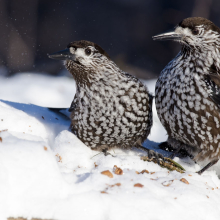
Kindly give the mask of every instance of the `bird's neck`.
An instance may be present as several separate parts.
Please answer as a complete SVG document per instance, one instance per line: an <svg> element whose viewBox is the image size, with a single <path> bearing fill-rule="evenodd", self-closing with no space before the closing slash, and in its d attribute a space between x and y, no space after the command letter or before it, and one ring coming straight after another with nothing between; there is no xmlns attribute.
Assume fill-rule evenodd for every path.
<svg viewBox="0 0 220 220"><path fill-rule="evenodd" d="M105 99L111 101L111 99L114 99L117 95L118 97L118 92L123 85L124 85L127 78L126 78L121 70L117 71L117 74L110 71L105 70L100 75L97 71L95 76L91 74L90 75L86 81L76 81L77 88L76 95L79 101L85 99L90 102L90 101L94 100Z"/></svg>
<svg viewBox="0 0 220 220"><path fill-rule="evenodd" d="M182 60L185 60L187 64L193 63L193 67L197 69L201 69L201 74L206 74L206 69L208 70L210 67L214 65L218 72L220 73L220 64L219 60L220 56L219 48L218 47L214 47L204 48L206 47L200 48L193 48L183 47L181 51L178 55L177 57Z"/></svg>

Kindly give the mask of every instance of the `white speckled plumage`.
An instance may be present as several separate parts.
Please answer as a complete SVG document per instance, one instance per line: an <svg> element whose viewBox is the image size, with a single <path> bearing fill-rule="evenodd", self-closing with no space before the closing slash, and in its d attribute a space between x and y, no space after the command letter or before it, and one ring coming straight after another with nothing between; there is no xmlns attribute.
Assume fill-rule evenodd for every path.
<svg viewBox="0 0 220 220"><path fill-rule="evenodd" d="M219 100L220 83L220 79L219 75L220 71L220 29L207 19L201 18L189 18L182 21L175 29L174 34L180 36L177 41L182 44L182 48L178 55L163 69L156 84L155 93L155 98L158 115L169 136L168 141L174 148L179 148L174 140L178 141L189 151L194 152L195 160L201 161L206 160L211 162L220 158L219 148L220 138L220 132L219 128L220 118L220 104Z"/></svg>

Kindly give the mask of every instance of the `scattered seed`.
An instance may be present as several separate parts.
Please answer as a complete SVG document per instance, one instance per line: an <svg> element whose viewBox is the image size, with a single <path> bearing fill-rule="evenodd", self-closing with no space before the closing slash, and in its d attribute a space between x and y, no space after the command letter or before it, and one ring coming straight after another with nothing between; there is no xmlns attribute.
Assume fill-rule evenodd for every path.
<svg viewBox="0 0 220 220"><path fill-rule="evenodd" d="M62 163L62 158L58 153L54 156L58 157L59 160L57 161L60 162Z"/></svg>
<svg viewBox="0 0 220 220"><path fill-rule="evenodd" d="M149 171L145 169L146 170L142 170L140 173L142 174L145 173L149 174Z"/></svg>
<svg viewBox="0 0 220 220"><path fill-rule="evenodd" d="M134 183L134 187L138 187L143 188L145 186L139 183L136 183L135 185Z"/></svg>
<svg viewBox="0 0 220 220"><path fill-rule="evenodd" d="M189 183L185 178L181 178L180 181L186 184L190 184Z"/></svg>
<svg viewBox="0 0 220 220"><path fill-rule="evenodd" d="M121 186L121 183L116 183L115 186Z"/></svg>
<svg viewBox="0 0 220 220"><path fill-rule="evenodd" d="M109 178L113 178L113 174L108 170L104 170L106 171L102 171L101 174L104 175L108 176Z"/></svg>
<svg viewBox="0 0 220 220"><path fill-rule="evenodd" d="M122 175L123 174L123 170L115 165L114 164L113 171L116 175Z"/></svg>
<svg viewBox="0 0 220 220"><path fill-rule="evenodd" d="M95 168L99 166L95 163L97 162L94 162Z"/></svg>
<svg viewBox="0 0 220 220"><path fill-rule="evenodd" d="M110 185L106 184L110 187L121 186L121 183L115 183L117 184Z"/></svg>
<svg viewBox="0 0 220 220"><path fill-rule="evenodd" d="M164 181L162 184L162 185L167 187L171 185L172 184L174 180L170 180L168 181Z"/></svg>

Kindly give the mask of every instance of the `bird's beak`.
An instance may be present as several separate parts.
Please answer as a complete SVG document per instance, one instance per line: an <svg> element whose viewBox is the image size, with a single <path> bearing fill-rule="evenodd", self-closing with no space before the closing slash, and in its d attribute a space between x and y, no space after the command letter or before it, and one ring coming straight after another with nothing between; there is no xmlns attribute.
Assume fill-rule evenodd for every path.
<svg viewBox="0 0 220 220"><path fill-rule="evenodd" d="M175 30L167 32L160 34L156 35L152 37L154 41L155 40L159 40L163 41L168 40L181 40L182 36L181 34L175 32Z"/></svg>
<svg viewBox="0 0 220 220"><path fill-rule="evenodd" d="M71 53L69 48L66 49L52 54L48 54L48 57L52 59L61 60L75 60L75 55Z"/></svg>

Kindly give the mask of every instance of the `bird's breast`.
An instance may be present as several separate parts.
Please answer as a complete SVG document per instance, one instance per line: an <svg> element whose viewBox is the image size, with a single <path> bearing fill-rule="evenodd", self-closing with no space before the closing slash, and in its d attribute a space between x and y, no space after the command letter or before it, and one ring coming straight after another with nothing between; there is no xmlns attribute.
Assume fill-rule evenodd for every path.
<svg viewBox="0 0 220 220"><path fill-rule="evenodd" d="M120 88L114 90L106 88L97 88L99 90L87 91L82 95L78 94L79 97L77 107L72 114L72 123L74 127L74 131L80 139L85 139L92 140L90 144L95 145L96 142L101 144L121 142L127 143L127 141L135 140L134 137L135 134L137 138L145 135L145 133L149 132L152 124L152 98L151 101L146 89L139 89L141 90L130 89L124 90Z"/></svg>
<svg viewBox="0 0 220 220"><path fill-rule="evenodd" d="M219 131L220 117L219 111L210 98L203 80L203 76L195 71L190 71L189 66L184 69L166 69L157 81L155 93L156 95L155 99L158 115L162 123L170 136L188 145L199 147L205 151L203 152L213 151L217 150L220 139Z"/></svg>

